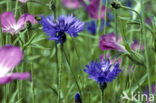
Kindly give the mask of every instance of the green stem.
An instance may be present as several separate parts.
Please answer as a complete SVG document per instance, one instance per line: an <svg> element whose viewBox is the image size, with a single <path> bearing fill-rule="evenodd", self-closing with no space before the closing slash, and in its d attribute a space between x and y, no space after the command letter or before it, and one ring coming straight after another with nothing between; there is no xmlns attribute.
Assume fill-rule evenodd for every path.
<svg viewBox="0 0 156 103"><path fill-rule="evenodd" d="M104 31L104 35L106 33L107 27L107 19L108 7L108 0L106 0L106 7L105 16L105 20Z"/></svg>
<svg viewBox="0 0 156 103"><path fill-rule="evenodd" d="M145 53L144 51L145 59L145 65L147 70L148 76L148 83L150 94L152 94L151 83L151 75L149 65L149 60L148 62L149 57L148 59L148 53L147 40L147 35L145 33L145 24L144 20L145 20L144 16L144 12L143 8L144 8L143 0L140 0L141 4L141 12L142 16L141 21L142 19L142 25L141 23L142 27L142 34L143 32L142 36L143 34L143 39L145 47Z"/></svg>
<svg viewBox="0 0 156 103"><path fill-rule="evenodd" d="M57 43L55 42L56 56L56 61L57 75L57 84L58 94L57 103L60 103L60 70L58 62L58 54Z"/></svg>
<svg viewBox="0 0 156 103"><path fill-rule="evenodd" d="M116 42L118 39L118 33L117 26L118 28L117 16L117 10L113 11L115 12L115 32Z"/></svg>
<svg viewBox="0 0 156 103"><path fill-rule="evenodd" d="M15 17L17 17L17 13L18 7L18 1L20 0L16 0L15 9Z"/></svg>
<svg viewBox="0 0 156 103"><path fill-rule="evenodd" d="M81 93L82 95L81 90L79 84L73 71L72 71L70 63L64 50L63 48L63 52L66 60L69 66L70 70L75 82L76 82L77 87L81 96Z"/></svg>
<svg viewBox="0 0 156 103"><path fill-rule="evenodd" d="M100 0L99 10L98 15L98 23L97 32L97 36L101 35L99 34L100 32L101 20L101 12L102 4L102 0Z"/></svg>
<svg viewBox="0 0 156 103"><path fill-rule="evenodd" d="M31 75L32 81L31 86L32 90L31 88L32 92L32 97L33 95L32 99L32 103L35 103L35 91L33 79L33 72L34 74L33 69L33 63L31 63ZM31 51L32 51L32 50L31 49Z"/></svg>
<svg viewBox="0 0 156 103"><path fill-rule="evenodd" d="M101 89L101 103L104 103L104 90Z"/></svg>
<svg viewBox="0 0 156 103"><path fill-rule="evenodd" d="M142 25L143 27L142 23L143 24L142 18L139 13L135 10L131 8L124 6L121 5L121 8L129 10L135 12L139 18L140 22L140 29L141 33L140 38L140 49L141 51L142 43L142 36L141 36L143 33L143 28Z"/></svg>

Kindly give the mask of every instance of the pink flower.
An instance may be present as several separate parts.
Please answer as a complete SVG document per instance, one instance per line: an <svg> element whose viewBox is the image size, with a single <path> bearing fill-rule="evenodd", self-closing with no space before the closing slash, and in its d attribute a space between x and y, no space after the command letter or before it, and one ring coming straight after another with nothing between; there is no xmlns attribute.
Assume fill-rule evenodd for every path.
<svg viewBox="0 0 156 103"><path fill-rule="evenodd" d="M12 73L10 72L14 69L16 65L18 65L22 58L22 52L20 48L19 47L15 47L10 45L2 47L0 49L0 84L5 84L11 82L13 80L18 79L22 80L28 78L30 78L30 74L29 72L23 73Z"/></svg>
<svg viewBox="0 0 156 103"><path fill-rule="evenodd" d="M121 37L119 37L119 38L116 42L115 38L115 34L113 33L109 33L111 34L103 35L101 36L99 44L99 48L101 48L101 50L116 50L120 52L127 52L127 51L124 46L120 44L121 40Z"/></svg>
<svg viewBox="0 0 156 103"><path fill-rule="evenodd" d="M133 44L131 45L131 49L134 50L138 50L140 46L139 47L139 42L137 40L133 40ZM141 48L142 52L144 48L144 47L143 45Z"/></svg>
<svg viewBox="0 0 156 103"><path fill-rule="evenodd" d="M34 16L30 15L31 14L26 13L21 16L17 22L16 21L16 20L13 13L11 12L4 12L4 13L0 15L1 20L1 24L2 32L7 32L13 35L17 33L24 28L27 21L30 21L33 25L35 22Z"/></svg>
<svg viewBox="0 0 156 103"><path fill-rule="evenodd" d="M63 4L68 8L71 9L75 9L79 8L80 5L78 0L63 0Z"/></svg>
<svg viewBox="0 0 156 103"><path fill-rule="evenodd" d="M146 24L151 24L152 22L152 18L148 18L145 20Z"/></svg>
<svg viewBox="0 0 156 103"><path fill-rule="evenodd" d="M112 58L111 60L110 58L111 56L109 52L106 57L107 58L105 59L110 59L110 60L110 64L116 63L114 62L118 59L116 58ZM100 61L103 61L105 58L104 59L104 55L103 53L100 57ZM118 63L120 64L122 61L121 57L120 59L119 57Z"/></svg>
<svg viewBox="0 0 156 103"><path fill-rule="evenodd" d="M25 3L29 0L19 0L19 2L24 3Z"/></svg>
<svg viewBox="0 0 156 103"><path fill-rule="evenodd" d="M92 18L98 20L100 15L99 16L99 12L100 0L89 0L90 2L90 3L86 8L87 11ZM105 7L106 6L102 5L101 10L101 18L99 19L104 19L105 17Z"/></svg>

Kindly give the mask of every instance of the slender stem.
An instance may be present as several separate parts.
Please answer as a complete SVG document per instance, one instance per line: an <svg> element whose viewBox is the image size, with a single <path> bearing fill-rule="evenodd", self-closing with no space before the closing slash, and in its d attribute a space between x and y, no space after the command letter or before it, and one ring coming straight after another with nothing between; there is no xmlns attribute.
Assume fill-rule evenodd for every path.
<svg viewBox="0 0 156 103"><path fill-rule="evenodd" d="M108 0L106 0L106 7L105 16L105 20L104 31L104 35L106 33L107 27L107 21L108 9Z"/></svg>
<svg viewBox="0 0 156 103"><path fill-rule="evenodd" d="M113 11L115 12L115 32L116 42L118 39L118 31L117 27L118 23L117 16L117 10Z"/></svg>
<svg viewBox="0 0 156 103"><path fill-rule="evenodd" d="M61 79L62 75L63 63L63 43L61 46L61 66L58 72L58 78L59 82L58 93L58 103L61 103L61 96L60 98L61 92Z"/></svg>
<svg viewBox="0 0 156 103"><path fill-rule="evenodd" d="M60 103L60 96L61 92L60 94L61 90L61 69L59 67L58 54L58 52L57 43L55 41L56 56L55 54L56 66L57 71L56 69L57 75L57 80L56 78L57 86L57 90L58 94L57 99L57 103ZM54 18L56 19L57 17L57 15L56 12L57 14L56 9L57 5L56 7L57 3L57 0L52 1L52 0L50 2L50 3L54 3L55 8L53 9L52 10L54 14ZM61 47L61 53L62 51L62 45ZM50 5L53 6L53 4ZM50 9L51 9L51 8L50 7ZM62 66L62 63L61 64Z"/></svg>
<svg viewBox="0 0 156 103"><path fill-rule="evenodd" d="M20 0L16 0L15 9L15 18L17 15L18 5L18 1Z"/></svg>
<svg viewBox="0 0 156 103"><path fill-rule="evenodd" d="M144 51L145 59L145 65L147 70L148 76L148 83L150 94L152 94L151 83L151 75L149 65L148 57L148 53L147 40L147 35L145 33L145 24L144 20L145 20L144 16L144 12L143 8L144 8L143 0L140 0L141 4L141 11L142 17L141 15L142 19L141 17L142 22L141 26L142 24L142 31L143 35L142 33L145 47L145 53Z"/></svg>
<svg viewBox="0 0 156 103"><path fill-rule="evenodd" d="M102 4L102 0L100 0L99 8L98 17L98 22L97 35L97 36L101 35L99 34L100 32L101 20L101 12Z"/></svg>
<svg viewBox="0 0 156 103"><path fill-rule="evenodd" d="M31 75L32 81L31 85L32 89L32 96L33 94L32 100L33 102L31 103L35 103L35 91L33 79L34 77L33 73L34 75L33 67L33 63L31 63ZM33 52L32 49L31 47L31 52Z"/></svg>
<svg viewBox="0 0 156 103"><path fill-rule="evenodd" d="M56 62L57 76L57 84L58 94L57 103L60 103L60 89L59 91L60 83L60 77L59 79L60 75L59 77L60 71L60 70L58 62L58 54L57 43L55 43L56 55Z"/></svg>
<svg viewBox="0 0 156 103"><path fill-rule="evenodd" d="M141 49L142 45L141 47L142 43L142 36L141 35L143 35L143 26L142 28L144 20L143 22L142 20L142 16L140 16L140 14L135 10L131 8L124 6L121 5L121 8L129 10L135 12L139 18L140 22L140 29L141 33L140 37L140 51Z"/></svg>
<svg viewBox="0 0 156 103"><path fill-rule="evenodd" d="M101 103L104 103L104 90L101 89Z"/></svg>
<svg viewBox="0 0 156 103"><path fill-rule="evenodd" d="M69 66L70 70L75 82L76 82L77 87L81 96L81 93L82 95L80 87L77 80L75 75L71 68L71 66L66 54L63 48L63 52L66 60Z"/></svg>

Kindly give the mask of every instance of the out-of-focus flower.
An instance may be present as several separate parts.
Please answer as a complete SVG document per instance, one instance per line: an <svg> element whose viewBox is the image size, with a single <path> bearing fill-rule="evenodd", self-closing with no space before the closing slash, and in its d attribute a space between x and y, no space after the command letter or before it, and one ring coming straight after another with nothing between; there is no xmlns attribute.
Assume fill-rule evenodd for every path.
<svg viewBox="0 0 156 103"><path fill-rule="evenodd" d="M154 85L153 84L151 90L152 88L152 94L151 94L150 94L148 85L146 89L144 92L146 94L147 94L148 97L147 102L147 103L151 103L150 97L151 99L151 95L153 95L153 97L152 97L154 100L155 102L155 98L154 98L156 91L156 86ZM152 102L153 103L153 100Z"/></svg>
<svg viewBox="0 0 156 103"><path fill-rule="evenodd" d="M25 3L29 0L19 0L19 2L24 3Z"/></svg>
<svg viewBox="0 0 156 103"><path fill-rule="evenodd" d="M126 0L126 1L125 5L129 7L132 7L133 1L131 0Z"/></svg>
<svg viewBox="0 0 156 103"><path fill-rule="evenodd" d="M97 25L95 21L95 20L90 21L92 22L87 22L86 24L86 28L89 33L93 35L96 35L97 31ZM101 20L100 32L103 30L105 25L105 21L103 20ZM107 24L108 27L110 25L108 21Z"/></svg>
<svg viewBox="0 0 156 103"><path fill-rule="evenodd" d="M124 46L120 44L121 38L120 36L119 38L116 42L115 38L115 34L113 33L109 33L111 34L103 35L101 36L99 44L99 48L101 48L101 50L116 50L122 52L127 52L127 51Z"/></svg>
<svg viewBox="0 0 156 103"><path fill-rule="evenodd" d="M110 64L110 62L108 59L107 61L105 60L99 62L98 63L96 59L94 63L94 61L92 61L88 64L90 65L86 65L86 68L88 68L83 70L89 75L89 79L93 79L94 80L98 83L102 84L103 85L107 83L108 82L112 82L121 71L121 69L119 69L119 65L118 61L116 64L115 62L115 65Z"/></svg>
<svg viewBox="0 0 156 103"><path fill-rule="evenodd" d="M30 74L29 72L21 73L13 73L9 72L11 71L16 67L14 66L18 65L22 58L22 54L23 56L21 49L19 47L15 47L10 45L2 47L0 49L0 84L5 84L11 82L13 80L18 79L23 80L27 78L30 78Z"/></svg>
<svg viewBox="0 0 156 103"><path fill-rule="evenodd" d="M70 9L75 9L79 8L80 5L78 0L64 0L62 1L65 6Z"/></svg>
<svg viewBox="0 0 156 103"><path fill-rule="evenodd" d="M146 20L146 24L151 24L152 22L152 18L147 18Z"/></svg>
<svg viewBox="0 0 156 103"><path fill-rule="evenodd" d="M111 54L109 52L106 57L107 60L108 58L110 61L110 64L116 63L114 62L118 59L116 58L115 58L109 59L111 57ZM104 55L103 53L100 57L100 61L103 61L104 59ZM121 57L118 61L119 65L122 61L122 60Z"/></svg>
<svg viewBox="0 0 156 103"><path fill-rule="evenodd" d="M93 19L91 22L87 22L86 24L86 28L88 32L94 35L96 34L97 30L97 25L95 21Z"/></svg>
<svg viewBox="0 0 156 103"><path fill-rule="evenodd" d="M74 17L71 15L65 16L63 15L59 16L57 20L55 20L53 15L51 15L46 17L42 16L42 18L40 22L40 23L43 27L43 30L46 34L47 32L48 37L49 36L51 37L47 39L51 40L55 40L57 43L61 43L61 44L65 42L66 40L66 34L64 33L68 33L71 37L75 37L78 36L78 33L84 30L84 24L86 24L80 21L80 20L75 17Z"/></svg>
<svg viewBox="0 0 156 103"><path fill-rule="evenodd" d="M131 46L131 49L134 50L138 50L139 48L139 42L137 40L133 40L133 42ZM142 46L141 49L142 51L144 48L144 46Z"/></svg>
<svg viewBox="0 0 156 103"><path fill-rule="evenodd" d="M99 14L99 12L100 0L90 0L90 4L88 5L87 5L86 9L88 13L92 18L96 19L96 20L100 18L100 19L104 19L105 17L105 7L106 6L102 5L101 10L101 14ZM101 16L101 17L98 16L102 15Z"/></svg>
<svg viewBox="0 0 156 103"><path fill-rule="evenodd" d="M81 98L79 93L76 93L75 98L75 103L82 103Z"/></svg>
<svg viewBox="0 0 156 103"><path fill-rule="evenodd" d="M1 26L2 32L7 32L13 35L17 33L24 28L27 21L28 21L33 24L35 23L35 21L34 16L30 15L31 14L26 13L21 16L17 22L16 21L16 20L13 13L11 12L5 12L0 15L1 21Z"/></svg>

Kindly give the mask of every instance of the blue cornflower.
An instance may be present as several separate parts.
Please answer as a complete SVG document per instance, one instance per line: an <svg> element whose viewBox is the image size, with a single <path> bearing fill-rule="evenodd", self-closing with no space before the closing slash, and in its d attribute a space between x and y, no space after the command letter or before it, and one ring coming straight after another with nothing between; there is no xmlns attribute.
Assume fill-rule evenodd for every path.
<svg viewBox="0 0 156 103"><path fill-rule="evenodd" d="M64 15L59 16L58 19L55 20L54 16L52 15L46 17L42 16L41 19L40 23L43 27L43 31L49 36L51 37L47 39L51 40L55 40L58 44L59 43L63 44L66 40L66 33L68 33L71 37L75 37L78 36L78 33L84 30L84 23L80 21L80 20L75 17L74 17L71 15L64 16Z"/></svg>
<svg viewBox="0 0 156 103"><path fill-rule="evenodd" d="M81 98L79 93L76 93L75 98L75 103L82 103Z"/></svg>
<svg viewBox="0 0 156 103"><path fill-rule="evenodd" d="M93 19L91 22L87 22L86 24L86 28L88 32L94 35L96 34L97 30L97 26L95 21Z"/></svg>
<svg viewBox="0 0 156 103"><path fill-rule="evenodd" d="M90 21L92 22L87 22L86 24L86 28L89 33L95 35L96 35L97 31L97 25L95 21L95 20ZM101 31L103 30L105 25L105 21L103 20L101 20L100 32ZM107 26L110 26L109 22L107 22Z"/></svg>
<svg viewBox="0 0 156 103"><path fill-rule="evenodd" d="M132 0L127 0L125 5L129 7L132 7Z"/></svg>
<svg viewBox="0 0 156 103"><path fill-rule="evenodd" d="M88 66L87 64L86 67L88 69L84 69L85 72L90 75L89 78L90 79L92 79L96 81L96 82L101 84L104 85L108 82L112 82L114 78L118 75L117 74L121 72L121 69L119 69L119 63L117 63L114 65L110 64L110 61L109 60L105 61L107 60L100 61L99 64L96 59L95 62L93 61L90 62Z"/></svg>

